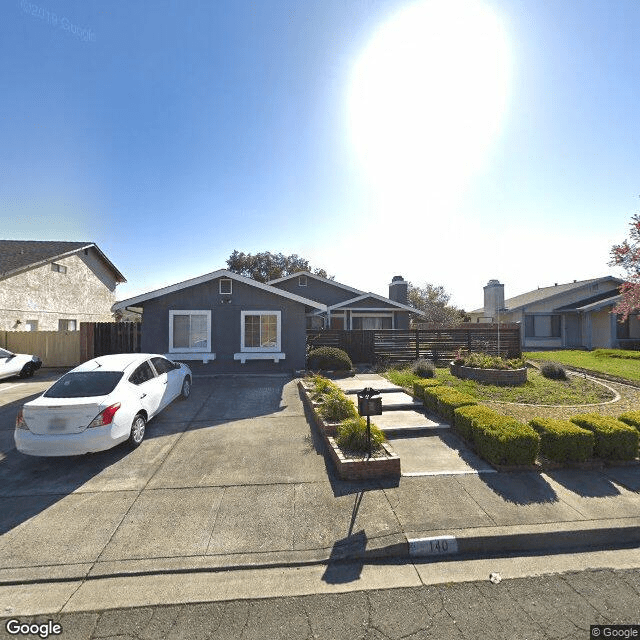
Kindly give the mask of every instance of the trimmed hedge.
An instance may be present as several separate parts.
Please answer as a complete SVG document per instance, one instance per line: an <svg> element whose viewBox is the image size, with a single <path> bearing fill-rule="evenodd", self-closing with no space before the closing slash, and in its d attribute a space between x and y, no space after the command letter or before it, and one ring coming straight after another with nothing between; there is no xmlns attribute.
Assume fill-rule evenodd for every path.
<svg viewBox="0 0 640 640"><path fill-rule="evenodd" d="M453 424L455 409L464 406L478 404L474 398L451 387L439 385L431 388L425 387L423 393L423 402L426 407L446 420Z"/></svg>
<svg viewBox="0 0 640 640"><path fill-rule="evenodd" d="M619 418L620 421L639 430L640 430L640 411L632 411L622 414Z"/></svg>
<svg viewBox="0 0 640 640"><path fill-rule="evenodd" d="M546 418L535 418L528 423L540 436L540 451L547 459L559 462L583 462L593 457L595 437L593 432L566 420Z"/></svg>
<svg viewBox="0 0 640 640"><path fill-rule="evenodd" d="M332 347L320 347L315 349L310 350L307 355L307 366L312 370L333 370L348 371L352 369L353 365L351 360L346 352L338 348Z"/></svg>
<svg viewBox="0 0 640 640"><path fill-rule="evenodd" d="M593 432L595 437L594 455L603 459L618 460L633 460L638 454L638 448L639 434L638 430L612 417L591 413L572 417L571 422Z"/></svg>
<svg viewBox="0 0 640 640"><path fill-rule="evenodd" d="M440 381L433 379L422 379L414 381L413 386L413 393L419 400L424 400L424 389L429 388L435 387L440 385Z"/></svg>
<svg viewBox="0 0 640 640"><path fill-rule="evenodd" d="M455 419L454 423L461 433L473 443L478 454L492 464L501 465L534 465L539 450L540 438L533 428L507 416L499 414L485 406L465 406L455 410Z"/></svg>

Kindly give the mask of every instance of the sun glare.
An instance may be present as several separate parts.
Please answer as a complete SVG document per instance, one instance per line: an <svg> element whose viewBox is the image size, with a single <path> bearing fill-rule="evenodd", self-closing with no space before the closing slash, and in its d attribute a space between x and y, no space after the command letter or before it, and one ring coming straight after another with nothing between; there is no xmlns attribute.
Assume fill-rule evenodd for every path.
<svg viewBox="0 0 640 640"><path fill-rule="evenodd" d="M482 0L424 0L411 5L393 17L376 32L354 65L349 100L349 124L355 151L378 195L390 203L400 203L424 211L426 202L444 202L454 197L485 158L489 145L499 129L506 103L509 65L509 53L503 28L498 18Z"/></svg>

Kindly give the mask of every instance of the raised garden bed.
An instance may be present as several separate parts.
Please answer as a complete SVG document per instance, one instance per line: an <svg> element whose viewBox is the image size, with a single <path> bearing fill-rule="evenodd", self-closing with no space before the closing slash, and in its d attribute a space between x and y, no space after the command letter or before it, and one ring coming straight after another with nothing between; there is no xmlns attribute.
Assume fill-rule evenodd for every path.
<svg viewBox="0 0 640 640"><path fill-rule="evenodd" d="M492 369L469 367L451 362L449 367L451 374L459 378L472 380L486 384L502 386L515 386L523 384L527 382L527 367L515 369Z"/></svg>
<svg viewBox="0 0 640 640"><path fill-rule="evenodd" d="M321 404L311 400L310 391L303 382L299 380L299 387L302 391L303 401L312 414L314 422L325 441L330 455L339 477L344 480L367 480L376 478L397 477L401 475L400 457L396 454L388 443L382 443L380 450L372 454L370 459L367 454L345 452L336 444L335 437L339 423L327 422L320 416L318 409Z"/></svg>

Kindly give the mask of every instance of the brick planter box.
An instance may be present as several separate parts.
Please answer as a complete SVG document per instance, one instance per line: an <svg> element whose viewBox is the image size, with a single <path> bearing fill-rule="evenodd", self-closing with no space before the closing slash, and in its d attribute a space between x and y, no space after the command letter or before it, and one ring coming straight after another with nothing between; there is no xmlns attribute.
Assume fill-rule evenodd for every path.
<svg viewBox="0 0 640 640"><path fill-rule="evenodd" d="M515 369L501 370L503 369L484 369L464 366L452 363L450 365L450 371L452 375L462 379L471 379L482 383L503 386L515 386L523 384L527 381L527 371L526 367Z"/></svg>
<svg viewBox="0 0 640 640"><path fill-rule="evenodd" d="M319 404L312 401L307 389L300 380L299 387L303 393L303 401L312 414L314 422L324 439L328 450L339 477L344 480L366 480L374 478L400 477L401 473L400 457L396 454L388 443L382 443L383 453L377 453L375 457L368 459L365 453L364 457L354 458L346 457L334 440L339 423L328 423L321 418L316 409Z"/></svg>

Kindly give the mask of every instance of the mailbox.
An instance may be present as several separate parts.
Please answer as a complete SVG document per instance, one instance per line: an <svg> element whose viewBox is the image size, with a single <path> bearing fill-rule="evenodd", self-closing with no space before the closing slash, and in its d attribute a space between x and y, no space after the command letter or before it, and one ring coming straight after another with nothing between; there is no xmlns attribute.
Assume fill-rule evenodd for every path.
<svg viewBox="0 0 640 640"><path fill-rule="evenodd" d="M382 397L365 398L367 397L358 397L358 413L362 416L382 415Z"/></svg>

